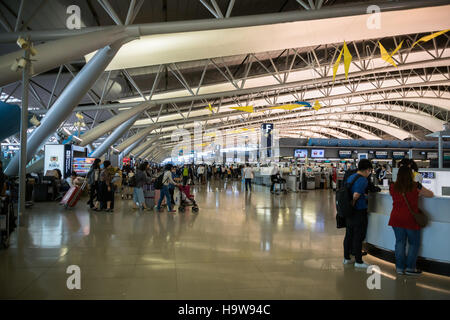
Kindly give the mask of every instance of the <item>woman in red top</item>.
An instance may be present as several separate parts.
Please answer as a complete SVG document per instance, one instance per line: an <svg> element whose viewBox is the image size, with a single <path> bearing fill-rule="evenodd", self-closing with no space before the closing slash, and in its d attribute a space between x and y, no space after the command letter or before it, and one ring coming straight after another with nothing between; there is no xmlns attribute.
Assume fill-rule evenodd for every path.
<svg viewBox="0 0 450 320"><path fill-rule="evenodd" d="M405 195L412 210L417 213L418 211L418 200L419 196L434 197L432 192L413 180L413 172L409 166L401 166L399 169L396 182L390 185L390 191L393 201L393 208L390 216L389 225L393 227L396 240L395 248L396 268L398 274L405 274L414 275L419 274L422 272L416 269L416 262L420 245L420 228L409 209L403 195ZM409 245L408 253L406 256L406 244L407 240Z"/></svg>

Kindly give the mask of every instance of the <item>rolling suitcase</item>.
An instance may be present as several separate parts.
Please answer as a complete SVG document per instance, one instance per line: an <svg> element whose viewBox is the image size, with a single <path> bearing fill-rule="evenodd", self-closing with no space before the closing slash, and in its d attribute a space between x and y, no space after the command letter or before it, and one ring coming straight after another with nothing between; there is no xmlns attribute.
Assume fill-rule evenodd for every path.
<svg viewBox="0 0 450 320"><path fill-rule="evenodd" d="M85 180L82 185L81 187L75 186L71 187L66 193L62 199L60 203L60 204L64 206L65 208L74 207L78 201L84 188L85 188L87 181Z"/></svg>
<svg viewBox="0 0 450 320"><path fill-rule="evenodd" d="M155 190L153 186L153 184L145 184L143 187L145 202L147 208L153 208L155 205Z"/></svg>

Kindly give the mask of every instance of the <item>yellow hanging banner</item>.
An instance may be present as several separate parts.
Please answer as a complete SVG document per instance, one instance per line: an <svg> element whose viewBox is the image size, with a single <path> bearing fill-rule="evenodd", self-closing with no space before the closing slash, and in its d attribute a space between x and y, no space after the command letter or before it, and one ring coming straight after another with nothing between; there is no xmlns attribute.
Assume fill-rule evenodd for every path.
<svg viewBox="0 0 450 320"><path fill-rule="evenodd" d="M316 100L313 106L313 107L317 112L321 107L321 105L318 100Z"/></svg>
<svg viewBox="0 0 450 320"><path fill-rule="evenodd" d="M250 113L253 113L254 111L254 110L253 106L243 106L241 107L229 107L232 109L239 110L237 111L242 111Z"/></svg>
<svg viewBox="0 0 450 320"><path fill-rule="evenodd" d="M425 36L419 39L418 41L414 42L411 48L414 48L414 46L421 42L426 42L445 33L449 31L450 31L450 29L447 29L445 30L431 34L432 35Z"/></svg>
<svg viewBox="0 0 450 320"><path fill-rule="evenodd" d="M273 107L270 107L270 109L276 109L289 110L293 110L297 108L301 107L301 105L295 104L290 104L286 105L282 105Z"/></svg>
<svg viewBox="0 0 450 320"><path fill-rule="evenodd" d="M347 80L348 78L348 74L350 65L352 60L352 56L347 46L345 40L344 42L343 49L341 50L339 55L333 67L333 81L335 81L336 74L340 63L341 61L342 55L344 55L344 59L345 75Z"/></svg>
<svg viewBox="0 0 450 320"><path fill-rule="evenodd" d="M335 81L336 74L340 63L343 52L343 51L342 49L333 67L333 81Z"/></svg>
<svg viewBox="0 0 450 320"><path fill-rule="evenodd" d="M344 58L345 74L345 78L348 79L348 75L349 69L352 59L352 55L351 55L349 50L344 40Z"/></svg>
<svg viewBox="0 0 450 320"><path fill-rule="evenodd" d="M396 63L395 62L392 58L393 55L399 51L402 46L403 42L403 40L391 54L390 55L387 51L382 45L379 41L379 45L381 56L381 58L385 61L389 63L395 67L397 67Z"/></svg>
<svg viewBox="0 0 450 320"><path fill-rule="evenodd" d="M208 104L208 107L204 107L207 109L212 113L213 113L213 109L211 105L212 104Z"/></svg>

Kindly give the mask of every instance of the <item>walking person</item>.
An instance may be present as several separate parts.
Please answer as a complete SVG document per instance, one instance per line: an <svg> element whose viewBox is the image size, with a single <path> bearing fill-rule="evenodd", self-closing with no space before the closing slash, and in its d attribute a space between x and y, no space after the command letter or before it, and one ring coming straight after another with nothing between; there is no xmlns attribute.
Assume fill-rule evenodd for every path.
<svg viewBox="0 0 450 320"><path fill-rule="evenodd" d="M245 191L251 191L251 185L253 177L253 171L251 167L247 164L245 168L244 169L245 187Z"/></svg>
<svg viewBox="0 0 450 320"><path fill-rule="evenodd" d="M276 165L274 165L272 169L271 176L271 187L270 189L272 194L274 193L275 189L275 185L278 180L279 170L278 166Z"/></svg>
<svg viewBox="0 0 450 320"><path fill-rule="evenodd" d="M371 174L373 168L371 162L367 159L361 159L359 163L357 172L349 176L346 182L348 185L353 183L350 192L352 196L352 200L353 212L346 219L346 232L343 245L344 247L344 264L350 264L354 263L355 268L367 268L368 266L362 259L362 244L366 236L368 220L367 212L368 204L366 191L368 188L368 181L367 177ZM351 259L350 254L355 255L355 260Z"/></svg>
<svg viewBox="0 0 450 320"><path fill-rule="evenodd" d="M141 164L140 164L136 171L135 178L135 184L133 192L133 209L147 209L147 207L145 201L144 193L143 188L147 181L147 177L146 170L148 165L147 163L143 163Z"/></svg>
<svg viewBox="0 0 450 320"><path fill-rule="evenodd" d="M158 201L157 207L157 211L161 211L161 205L164 198L165 196L166 198L166 202L168 207L169 213L173 213L177 212L172 208L172 200L170 194L169 186L170 184L177 185L177 184L172 178L172 171L171 173L172 165L168 163L164 169L164 171L162 181L162 188L160 193L160 197Z"/></svg>
<svg viewBox="0 0 450 320"><path fill-rule="evenodd" d="M112 180L113 176L110 173L109 166L110 168L111 163L109 160L105 160L103 164L103 168L100 174L99 191L99 195L100 207L93 210L100 211L104 210L107 212L113 212L113 209L111 207L112 198L114 197L113 191Z"/></svg>
<svg viewBox="0 0 450 320"><path fill-rule="evenodd" d="M89 187L89 199L87 203L90 207L92 209L96 208L96 206L94 200L98 200L98 192L100 177L100 173L101 171L100 166L101 160L97 158L96 158L90 168L87 174L87 180Z"/></svg>
<svg viewBox="0 0 450 320"><path fill-rule="evenodd" d="M414 218L413 213L420 214L418 206L418 200L420 196L427 197L433 197L433 192L425 188L418 182L414 181L413 174L413 170L408 166L401 166L398 171L396 182L390 185L390 191L393 201L393 207L388 225L392 227L396 238L395 249L395 256L396 270L398 274L418 275L422 272L416 268L416 262L420 245L420 230L421 228ZM408 242L408 253L406 253L406 245Z"/></svg>

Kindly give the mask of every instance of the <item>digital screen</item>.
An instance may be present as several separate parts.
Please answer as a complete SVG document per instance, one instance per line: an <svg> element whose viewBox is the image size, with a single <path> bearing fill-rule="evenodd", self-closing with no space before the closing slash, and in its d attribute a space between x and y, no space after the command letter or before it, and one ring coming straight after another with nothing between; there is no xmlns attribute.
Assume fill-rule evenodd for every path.
<svg viewBox="0 0 450 320"><path fill-rule="evenodd" d="M393 159L401 159L405 157L405 152L394 151L392 154Z"/></svg>
<svg viewBox="0 0 450 320"><path fill-rule="evenodd" d="M423 177L425 179L435 179L435 172L420 172L420 173Z"/></svg>
<svg viewBox="0 0 450 320"><path fill-rule="evenodd" d="M339 157L342 158L351 158L352 156L352 152L349 150L340 150L339 153Z"/></svg>
<svg viewBox="0 0 450 320"><path fill-rule="evenodd" d="M323 158L324 156L324 149L312 149L311 152L311 157L314 158Z"/></svg>
<svg viewBox="0 0 450 320"><path fill-rule="evenodd" d="M375 157L381 159L386 159L387 157L387 151L376 151L375 153Z"/></svg>
<svg viewBox="0 0 450 320"><path fill-rule="evenodd" d="M294 152L294 157L297 158L306 158L308 154L308 150L306 149L296 149Z"/></svg>
<svg viewBox="0 0 450 320"><path fill-rule="evenodd" d="M87 174L91 166L95 159L96 158L73 158L73 169L76 173L80 175L84 175Z"/></svg>
<svg viewBox="0 0 450 320"><path fill-rule="evenodd" d="M428 152L427 155L427 159L437 159L438 157L438 153L436 152Z"/></svg>

